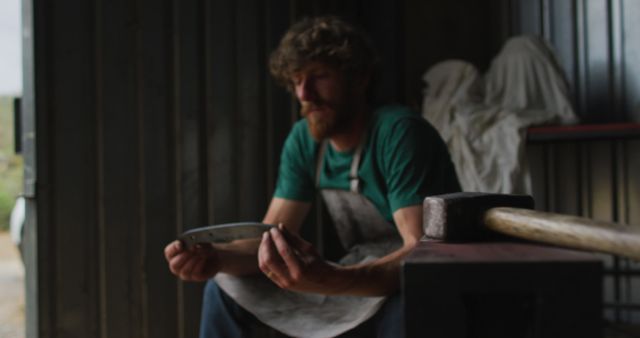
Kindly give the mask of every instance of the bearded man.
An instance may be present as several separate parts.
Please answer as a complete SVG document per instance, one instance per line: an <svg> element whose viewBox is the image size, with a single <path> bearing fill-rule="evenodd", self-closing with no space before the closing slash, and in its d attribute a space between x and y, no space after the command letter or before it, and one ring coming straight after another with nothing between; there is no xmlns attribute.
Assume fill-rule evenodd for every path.
<svg viewBox="0 0 640 338"><path fill-rule="evenodd" d="M293 126L283 148L276 190L263 220L266 224L278 224L278 228L265 232L261 239L247 240L186 250L177 241L167 245L165 255L171 271L185 281L206 281L200 337L247 337L258 322L295 337L372 336L399 337L403 335L402 305L398 294L401 261L422 237L422 202L425 196L459 191L460 187L446 147L436 131L416 113L400 106L370 108L368 94L376 58L368 38L359 30L334 16L302 20L290 28L271 57L270 69L275 78L289 89L300 103L302 119ZM336 264L321 257L313 246L297 235L318 191L322 196L336 227L336 232L346 255Z"/></svg>

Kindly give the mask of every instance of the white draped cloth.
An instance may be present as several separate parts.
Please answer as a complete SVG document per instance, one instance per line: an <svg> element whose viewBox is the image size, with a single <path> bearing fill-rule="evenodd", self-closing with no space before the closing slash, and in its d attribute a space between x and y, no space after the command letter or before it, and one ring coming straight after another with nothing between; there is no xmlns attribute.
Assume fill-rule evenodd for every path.
<svg viewBox="0 0 640 338"><path fill-rule="evenodd" d="M526 131L529 126L554 123L572 124L578 121L571 104L567 82L549 45L537 37L525 36L510 38L483 77L472 64L459 60L449 60L434 65L422 76L427 86L425 90L422 111L423 117L430 121L440 133L447 144L461 184L464 191L531 194L531 181L525 154Z"/></svg>

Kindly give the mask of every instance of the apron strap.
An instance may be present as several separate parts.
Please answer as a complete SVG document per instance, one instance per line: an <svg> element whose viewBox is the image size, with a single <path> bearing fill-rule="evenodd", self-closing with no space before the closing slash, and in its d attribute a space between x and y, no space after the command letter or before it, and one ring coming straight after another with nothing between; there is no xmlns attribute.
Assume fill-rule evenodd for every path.
<svg viewBox="0 0 640 338"><path fill-rule="evenodd" d="M327 140L323 140L320 145L320 146L316 160L315 182L316 189L317 188L319 188L321 170L323 165L324 160L324 156L328 142Z"/></svg>
<svg viewBox="0 0 640 338"><path fill-rule="evenodd" d="M358 176L358 172L363 148L368 134L364 133L362 141L358 145L354 153L349 174L350 190L351 192L358 193L360 192L360 180ZM323 140L320 146L318 153L316 162L315 183L316 188L319 187L321 170L324 162L324 155L326 151L328 144L328 140Z"/></svg>
<svg viewBox="0 0 640 338"><path fill-rule="evenodd" d="M356 193L360 193L360 180L358 176L358 173L360 162L363 146L367 135L362 135L364 136L363 141L359 143L353 156L349 177L350 183L350 191Z"/></svg>

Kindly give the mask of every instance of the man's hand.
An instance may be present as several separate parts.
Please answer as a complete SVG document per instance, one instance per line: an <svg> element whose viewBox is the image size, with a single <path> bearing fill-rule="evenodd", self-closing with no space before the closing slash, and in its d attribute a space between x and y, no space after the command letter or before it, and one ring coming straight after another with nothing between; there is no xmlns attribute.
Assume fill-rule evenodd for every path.
<svg viewBox="0 0 640 338"><path fill-rule="evenodd" d="M184 249L183 244L179 241L174 241L166 246L164 251L166 259L168 263L170 271L181 279L187 281L204 281L216 275L220 269L220 261L218 251L210 245L205 244L196 246L190 249Z"/></svg>
<svg viewBox="0 0 640 338"><path fill-rule="evenodd" d="M321 258L312 245L295 234L288 231L280 224L277 228L264 233L258 252L258 261L259 267L265 274L269 278L281 288L306 292L313 292L325 294L337 294L345 291L351 283L352 279L337 266L330 264Z"/></svg>
<svg viewBox="0 0 640 338"><path fill-rule="evenodd" d="M397 292L400 282L400 268L402 259L416 246L423 234L422 229L422 205L415 205L399 209L394 212L393 217L403 241L403 246L387 255L377 259L353 265L345 266L334 265L322 259L313 246L280 224L277 229L273 229L263 235L258 250L258 266L263 273L281 288L298 291L319 293L330 295L384 296ZM275 224L278 218L268 218L265 223Z"/></svg>
<svg viewBox="0 0 640 338"><path fill-rule="evenodd" d="M179 241L174 241L165 247L165 257L172 273L182 279L189 281L204 281L215 276L219 271L236 276L245 276L259 273L257 254L261 242L260 238L253 238L234 241L230 243L217 243L213 245L204 244L197 248L186 250ZM310 207L310 203L288 200L274 197L263 220L264 224L275 224L284 222L293 229L298 229Z"/></svg>

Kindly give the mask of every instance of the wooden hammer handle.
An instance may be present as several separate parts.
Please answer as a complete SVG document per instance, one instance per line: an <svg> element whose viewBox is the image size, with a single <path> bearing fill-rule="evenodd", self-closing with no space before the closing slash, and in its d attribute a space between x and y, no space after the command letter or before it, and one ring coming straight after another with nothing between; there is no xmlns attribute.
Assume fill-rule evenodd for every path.
<svg viewBox="0 0 640 338"><path fill-rule="evenodd" d="M484 214L485 227L498 232L525 239L573 248L603 252L640 260L640 230L627 226L614 223L602 222L584 218L523 209L509 208L492 208Z"/></svg>

